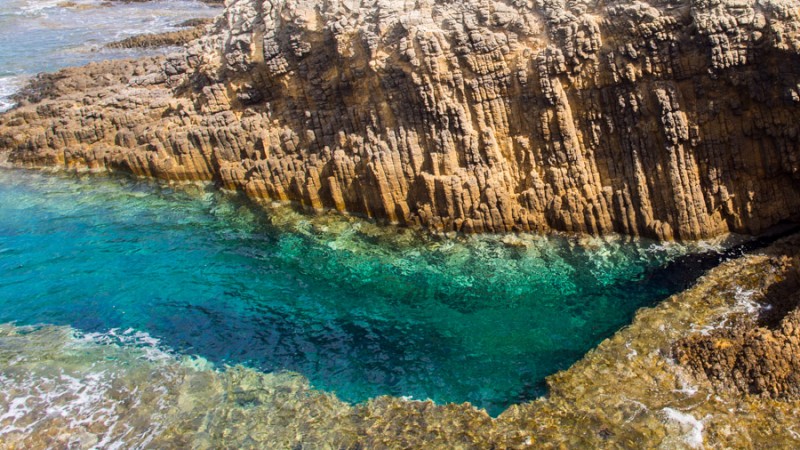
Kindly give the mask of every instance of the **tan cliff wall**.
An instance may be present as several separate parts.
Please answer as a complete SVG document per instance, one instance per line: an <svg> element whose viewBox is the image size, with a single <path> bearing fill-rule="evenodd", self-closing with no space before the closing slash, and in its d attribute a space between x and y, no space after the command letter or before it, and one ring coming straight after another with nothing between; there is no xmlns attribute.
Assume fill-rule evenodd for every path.
<svg viewBox="0 0 800 450"><path fill-rule="evenodd" d="M102 64L43 78L30 103L0 118L0 147L10 151L9 162L22 166L104 167L169 179L207 179L257 198L296 201L313 208L329 208L431 229L482 232L561 230L594 233L616 232L670 239L702 238L730 231L756 233L779 222L800 219L800 40L798 36L800 1L563 2L559 1L368 1L231 1L210 34L163 63L156 60Z"/></svg>

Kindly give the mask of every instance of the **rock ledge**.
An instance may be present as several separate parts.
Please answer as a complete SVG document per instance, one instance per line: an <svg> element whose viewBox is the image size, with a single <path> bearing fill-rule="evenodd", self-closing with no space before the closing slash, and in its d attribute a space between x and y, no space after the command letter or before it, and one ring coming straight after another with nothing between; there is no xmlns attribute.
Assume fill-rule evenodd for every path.
<svg viewBox="0 0 800 450"><path fill-rule="evenodd" d="M210 33L166 61L110 62L45 77L44 90L0 118L0 147L12 165L30 167L102 168L173 180L210 180L258 199L298 202L310 208L327 208L441 231L488 232L563 230L598 234L614 232L668 239L696 239L729 232L756 233L782 221L800 219L800 66L798 0L734 1L535 1L267 0L231 0Z"/></svg>

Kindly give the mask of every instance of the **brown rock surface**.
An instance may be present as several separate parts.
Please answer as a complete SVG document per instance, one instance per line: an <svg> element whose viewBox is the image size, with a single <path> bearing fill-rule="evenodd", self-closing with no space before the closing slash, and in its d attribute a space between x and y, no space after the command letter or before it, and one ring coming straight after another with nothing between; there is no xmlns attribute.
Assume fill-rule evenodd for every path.
<svg viewBox="0 0 800 450"><path fill-rule="evenodd" d="M207 25L213 23L213 19L190 19L179 25L182 29L168 32L138 35L129 37L122 40L110 43L105 46L108 48L147 48L171 46L182 46L205 35Z"/></svg>
<svg viewBox="0 0 800 450"><path fill-rule="evenodd" d="M707 379L719 389L747 395L756 395L778 399L800 399L800 314L800 255L795 254L793 259L788 257L781 261L781 280L765 292L741 291L736 294L742 299L760 304L762 309L760 316L747 315L732 318L726 326L707 333L691 335L675 344L675 354L680 363L691 368L696 376Z"/></svg>
<svg viewBox="0 0 800 450"><path fill-rule="evenodd" d="M636 2L470 0L461 2L384 0L278 1L231 0L212 33L165 61L114 62L63 72L30 103L0 117L0 147L14 166L102 168L173 180L202 179L245 192L253 198L298 202L310 208L332 208L397 223L468 232L554 229L590 233L617 232L668 239L693 239L734 231L754 234L774 224L800 218L800 155L797 125L800 114L800 48L797 0Z"/></svg>

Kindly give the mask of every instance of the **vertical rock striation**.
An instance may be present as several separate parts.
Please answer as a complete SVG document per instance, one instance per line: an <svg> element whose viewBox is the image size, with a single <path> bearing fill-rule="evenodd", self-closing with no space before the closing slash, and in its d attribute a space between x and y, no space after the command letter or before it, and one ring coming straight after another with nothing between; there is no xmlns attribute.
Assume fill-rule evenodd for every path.
<svg viewBox="0 0 800 450"><path fill-rule="evenodd" d="M800 219L800 38L797 0L583 1L525 0L327 0L231 0L211 32L169 60L105 63L41 78L32 102L0 118L0 147L14 166L99 167L161 178L210 180L258 199L295 201L312 208L328 208L441 231L487 232L564 230L597 234L615 232L669 239L696 239L733 231L753 234L782 221Z"/></svg>

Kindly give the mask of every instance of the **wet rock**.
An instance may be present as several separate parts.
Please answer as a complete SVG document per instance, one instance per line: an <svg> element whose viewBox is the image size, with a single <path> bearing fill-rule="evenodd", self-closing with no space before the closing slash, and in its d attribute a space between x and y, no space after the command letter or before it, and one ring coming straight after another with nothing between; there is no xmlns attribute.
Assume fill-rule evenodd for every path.
<svg viewBox="0 0 800 450"><path fill-rule="evenodd" d="M787 257L783 264L781 281L764 292L738 292L739 300L753 302L750 308L751 314L738 317L726 326L710 333L692 335L677 343L674 350L677 360L692 370L696 376L708 379L719 390L779 399L800 398L800 310L800 255L795 254L793 258ZM752 314L752 309L759 309L759 315Z"/></svg>
<svg viewBox="0 0 800 450"><path fill-rule="evenodd" d="M3 439L0 448L87 448L107 443L130 447L177 448L479 448L738 448L796 448L800 442L796 430L800 399L790 395L779 399L720 388L717 382L676 362L671 351L693 335L710 336L742 314L767 331L745 332L754 338L741 342L755 348L765 332L794 336L797 312L761 316L736 293L747 292L751 299L778 299L780 291L797 292L788 281L799 271L800 235L779 241L767 249L726 262L712 270L693 287L652 307L640 310L630 325L606 340L569 369L548 378L548 396L511 407L495 419L468 404L443 404L382 396L356 406L341 401L333 394L313 389L306 378L292 373L263 373L243 367L214 368L210 363L160 352L157 348L125 345L126 332L103 335L81 335L68 327L0 325L0 407L9 412L0 417Z"/></svg>
<svg viewBox="0 0 800 450"><path fill-rule="evenodd" d="M185 29L175 31L151 34L147 34L132 36L119 41L113 42L106 45L107 48L149 48L173 46L182 46L203 36L206 30L206 26L213 21L209 19L190 19L177 26Z"/></svg>

